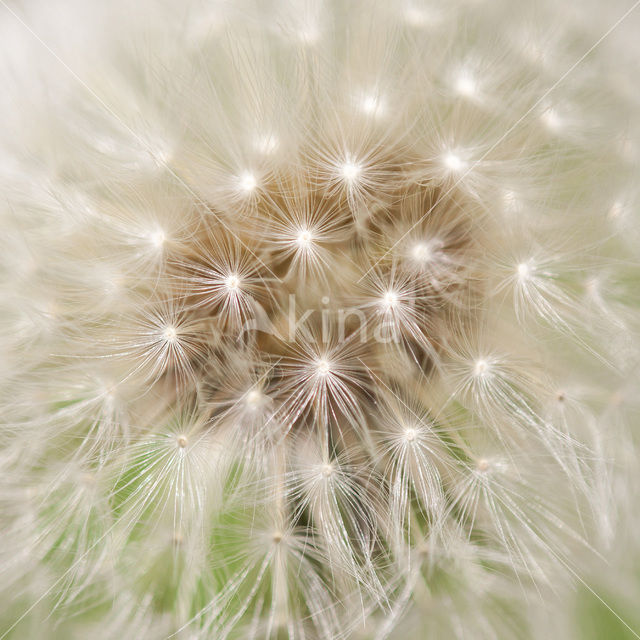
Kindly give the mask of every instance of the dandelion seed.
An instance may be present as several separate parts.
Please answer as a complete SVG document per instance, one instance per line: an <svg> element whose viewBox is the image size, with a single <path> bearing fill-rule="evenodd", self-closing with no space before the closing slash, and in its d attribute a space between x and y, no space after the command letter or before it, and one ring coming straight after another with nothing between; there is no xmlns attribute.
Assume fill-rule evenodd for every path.
<svg viewBox="0 0 640 640"><path fill-rule="evenodd" d="M246 401L250 406L255 406L261 403L264 397L262 392L258 389L251 389L246 395Z"/></svg>
<svg viewBox="0 0 640 640"><path fill-rule="evenodd" d="M303 27L296 32L296 37L299 42L305 45L309 46L317 44L319 42L321 35L320 29L312 24L308 24Z"/></svg>
<svg viewBox="0 0 640 640"><path fill-rule="evenodd" d="M615 220L619 218L623 215L625 211L625 206L622 200L616 200L611 206L608 212L608 217Z"/></svg>
<svg viewBox="0 0 640 640"><path fill-rule="evenodd" d="M150 240L153 245L154 246L159 249L162 248L166 241L166 237L165 232L161 229L154 231L150 236Z"/></svg>
<svg viewBox="0 0 640 640"><path fill-rule="evenodd" d="M384 309L390 309L395 308L398 304L398 294L393 291L386 291L382 299L382 304Z"/></svg>
<svg viewBox="0 0 640 640"><path fill-rule="evenodd" d="M329 362L324 359L320 359L316 361L316 365L317 371L319 375L324 376L331 372L331 366Z"/></svg>
<svg viewBox="0 0 640 640"><path fill-rule="evenodd" d="M279 140L274 134L267 134L260 136L256 139L255 144L256 150L260 153L267 156L272 154L279 148ZM252 187L249 190L258 185L254 177L254 182ZM245 176L245 180L248 177L253 177L251 176ZM248 184L251 184L250 180Z"/></svg>
<svg viewBox="0 0 640 640"><path fill-rule="evenodd" d="M321 470L321 474L324 478L328 478L331 477L334 473L334 468L332 464L328 463L323 465Z"/></svg>
<svg viewBox="0 0 640 640"><path fill-rule="evenodd" d="M447 152L442 159L444 166L450 171L455 173L459 173L465 170L468 164L457 154L453 152Z"/></svg>
<svg viewBox="0 0 640 640"><path fill-rule="evenodd" d="M307 229L302 229L299 233L296 239L296 241L300 248L304 250L309 248L313 241L313 236L311 232Z"/></svg>
<svg viewBox="0 0 640 640"><path fill-rule="evenodd" d="M178 336L176 328L173 326L169 325L162 330L162 335L163 339L169 343L174 344L177 340Z"/></svg>
<svg viewBox="0 0 640 640"><path fill-rule="evenodd" d="M239 182L241 190L249 193L253 192L256 188L258 183L256 177L251 173L244 173L240 178Z"/></svg>
<svg viewBox="0 0 640 640"><path fill-rule="evenodd" d="M427 262L431 257L431 252L430 248L428 244L421 242L419 242L412 246L411 255L413 259L421 263Z"/></svg>
<svg viewBox="0 0 640 640"><path fill-rule="evenodd" d="M415 441L417 436L417 432L415 428L411 427L408 427L405 431L404 433L406 441L411 443Z"/></svg>
<svg viewBox="0 0 640 640"><path fill-rule="evenodd" d="M377 117L384 115L385 111L383 100L377 94L364 94L359 101L360 108L362 112L370 116Z"/></svg>
<svg viewBox="0 0 640 640"><path fill-rule="evenodd" d="M362 105L363 110L367 113L373 113L377 109L378 103L377 99L373 96L369 96L363 100Z"/></svg>
<svg viewBox="0 0 640 640"><path fill-rule="evenodd" d="M531 275L532 269L528 263L520 263L517 268L518 277L520 281L525 281L529 279Z"/></svg>
<svg viewBox="0 0 640 640"><path fill-rule="evenodd" d="M236 292L240 288L241 280L236 274L232 274L225 279L225 285L230 292Z"/></svg>
<svg viewBox="0 0 640 640"><path fill-rule="evenodd" d="M468 97L473 97L477 92L477 85L476 81L472 76L467 73L462 73L456 78L455 83L455 90L461 95Z"/></svg>
<svg viewBox="0 0 640 640"><path fill-rule="evenodd" d="M434 26L438 23L439 19L437 12L430 7L428 11L426 8L410 5L405 8L403 15L404 19L411 27L419 28L431 25Z"/></svg>
<svg viewBox="0 0 640 640"><path fill-rule="evenodd" d="M510 189L508 189L503 191L503 201L506 212L513 213L520 211L522 207L521 202L516 192Z"/></svg>
<svg viewBox="0 0 640 640"><path fill-rule="evenodd" d="M487 376L490 370L490 366L488 362L484 359L480 359L475 362L474 367L474 375L477 377L482 377Z"/></svg>
<svg viewBox="0 0 640 640"><path fill-rule="evenodd" d="M341 174L344 180L349 183L354 183L359 177L362 171L362 167L353 161L349 161L344 163L341 167Z"/></svg>
<svg viewBox="0 0 640 640"><path fill-rule="evenodd" d="M542 113L541 119L545 126L550 130L555 132L562 128L563 121L555 108L549 107Z"/></svg>

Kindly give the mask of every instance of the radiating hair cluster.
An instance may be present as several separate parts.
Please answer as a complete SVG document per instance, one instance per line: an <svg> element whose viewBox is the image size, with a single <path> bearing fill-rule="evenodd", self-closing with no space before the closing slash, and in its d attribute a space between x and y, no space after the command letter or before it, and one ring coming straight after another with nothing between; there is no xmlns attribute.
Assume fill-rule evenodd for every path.
<svg viewBox="0 0 640 640"><path fill-rule="evenodd" d="M0 341L2 389L0 638L383 640L387 638L529 638L571 634L570 586L588 583L589 568L611 552L633 501L633 428L638 380L638 203L640 104L624 22L634 17L623 2L584 11L542 0L527 6L502 0L457 0L453 2L298 1L95 4L62 0L0 7L4 45L1 149L2 221Z"/></svg>

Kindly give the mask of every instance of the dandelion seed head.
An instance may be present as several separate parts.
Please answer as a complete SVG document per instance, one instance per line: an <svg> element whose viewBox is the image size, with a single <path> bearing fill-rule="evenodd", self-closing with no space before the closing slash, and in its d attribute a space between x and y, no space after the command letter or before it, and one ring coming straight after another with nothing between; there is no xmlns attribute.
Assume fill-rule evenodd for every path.
<svg viewBox="0 0 640 640"><path fill-rule="evenodd" d="M321 474L323 478L327 478L331 477L334 473L335 470L333 465L330 463L326 463L322 465L321 470Z"/></svg>
<svg viewBox="0 0 640 640"><path fill-rule="evenodd" d="M296 238L296 242L298 246L302 249L308 249L313 242L314 238L312 232L308 229L305 228L300 230Z"/></svg>
<svg viewBox="0 0 640 640"><path fill-rule="evenodd" d="M259 405L263 400L264 396L261 390L257 388L252 388L246 395L246 401L248 405L253 406Z"/></svg>
<svg viewBox="0 0 640 640"><path fill-rule="evenodd" d="M418 431L413 427L407 427L404 432L404 436L405 440L409 443L413 443L416 439L418 435Z"/></svg>
<svg viewBox="0 0 640 640"><path fill-rule="evenodd" d="M478 90L477 82L474 77L467 72L465 72L460 74L456 77L454 85L456 92L465 97L472 97L476 95Z"/></svg>
<svg viewBox="0 0 640 640"><path fill-rule="evenodd" d="M597 276L593 276L588 278L585 282L585 288L588 295L594 298L598 298L600 296L601 280Z"/></svg>
<svg viewBox="0 0 640 640"><path fill-rule="evenodd" d="M154 164L161 168L165 167L173 160L173 150L168 142L156 142L156 147L148 152Z"/></svg>
<svg viewBox="0 0 640 640"><path fill-rule="evenodd" d="M258 184L257 179L254 174L247 172L240 177L239 181L239 185L241 190L247 193L252 193L256 188Z"/></svg>
<svg viewBox="0 0 640 640"><path fill-rule="evenodd" d="M612 219L617 219L622 216L625 210L624 203L620 200L616 200L611 206L608 213L608 217Z"/></svg>
<svg viewBox="0 0 640 640"><path fill-rule="evenodd" d="M412 27L417 28L421 28L429 26L435 26L439 21L440 17L435 8L431 7L427 8L423 6L417 6L410 4L403 10L403 17L406 23Z"/></svg>
<svg viewBox="0 0 640 640"><path fill-rule="evenodd" d="M265 135L258 136L255 141L255 148L260 153L267 156L272 154L279 148L279 139L273 134L263 134ZM257 186L257 182L254 182L253 187Z"/></svg>
<svg viewBox="0 0 640 640"><path fill-rule="evenodd" d="M316 361L315 365L318 375L323 376L328 375L331 371L331 364L327 359L321 358Z"/></svg>
<svg viewBox="0 0 640 640"><path fill-rule="evenodd" d="M518 195L513 189L507 189L503 191L502 197L505 211L509 213L514 213L520 211L521 207L521 203L520 199Z"/></svg>
<svg viewBox="0 0 640 640"><path fill-rule="evenodd" d="M453 173L461 173L466 169L467 165L466 161L457 153L450 151L444 154L442 158L442 162L447 170Z"/></svg>
<svg viewBox="0 0 640 640"><path fill-rule="evenodd" d="M380 96L373 94L366 94L361 98L359 103L361 111L366 114L372 116L379 117L383 115L385 111L384 103Z"/></svg>
<svg viewBox="0 0 640 640"><path fill-rule="evenodd" d="M395 308L399 302L399 297L397 293L393 290L389 290L384 293L381 302L383 309L388 310Z"/></svg>
<svg viewBox="0 0 640 640"><path fill-rule="evenodd" d="M295 38L301 45L312 46L318 44L321 38L321 31L318 25L310 21L308 21L301 25L295 32Z"/></svg>
<svg viewBox="0 0 640 640"><path fill-rule="evenodd" d="M348 183L354 183L359 179L362 169L361 165L353 161L349 160L341 165L340 170L341 175L344 180Z"/></svg>
<svg viewBox="0 0 640 640"><path fill-rule="evenodd" d="M524 262L517 265L517 269L518 279L522 282L527 281L531 276L532 268L529 263Z"/></svg>
<svg viewBox="0 0 640 640"><path fill-rule="evenodd" d="M474 375L477 377L483 377L487 376L490 372L490 366L489 362L485 359L477 359L474 364Z"/></svg>
<svg viewBox="0 0 640 640"><path fill-rule="evenodd" d="M74 637L312 638L393 637L508 637L515 628L530 636L566 634L570 570L601 553L600 532L632 508L639 352L637 324L637 100L624 57L629 29L614 29L598 48L596 27L614 24L606 2L580 14L547 0L524 12L486 0L373 2L362 3L285 0L211 9L192 2L183 22L166 3L139 1L142 20L126 20L119 3L101 3L99 54L93 56L88 12L72 16L86 45L67 43L69 16L36 11L38 31L67 60L87 61L73 77L15 25L6 52L7 98L0 103L13 136L0 150L3 183L0 319L1 469L1 620L19 630L53 628Z"/></svg>
<svg viewBox="0 0 640 640"><path fill-rule="evenodd" d="M172 325L168 325L163 329L162 334L163 339L168 343L172 344L177 342L178 338L178 332L176 327Z"/></svg>
<svg viewBox="0 0 640 640"><path fill-rule="evenodd" d="M410 250L410 254L414 261L421 263L425 263L429 261L432 257L432 252L431 248L428 243L424 242L417 242L412 246Z"/></svg>
<svg viewBox="0 0 640 640"><path fill-rule="evenodd" d="M535 63L544 62L546 58L546 53L541 43L527 36L527 34L523 34L523 40L522 51L526 58Z"/></svg>
<svg viewBox="0 0 640 640"><path fill-rule="evenodd" d="M541 119L545 126L551 131L557 131L561 129L563 125L563 121L557 110L554 108L550 107L544 111L541 117Z"/></svg>
<svg viewBox="0 0 640 640"><path fill-rule="evenodd" d="M166 235L163 229L158 228L158 229L154 231L150 234L149 239L152 245L157 248L161 249L165 243L166 239Z"/></svg>
<svg viewBox="0 0 640 640"><path fill-rule="evenodd" d="M224 283L226 288L231 292L237 292L240 288L241 282L241 278L236 274L231 274L225 279Z"/></svg>

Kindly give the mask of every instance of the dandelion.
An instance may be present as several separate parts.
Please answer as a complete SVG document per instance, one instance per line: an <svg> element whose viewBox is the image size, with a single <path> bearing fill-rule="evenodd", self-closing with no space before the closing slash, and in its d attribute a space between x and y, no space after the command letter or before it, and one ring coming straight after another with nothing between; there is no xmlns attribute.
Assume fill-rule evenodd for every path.
<svg viewBox="0 0 640 640"><path fill-rule="evenodd" d="M637 522L638 274L637 192L640 124L633 36L639 13L617 1L577 8L540 0L527 7L505 1L315 2L159 3L65 3L1 6L2 98L0 241L0 445L0 639L37 637L310 640L584 637L585 612L597 601L628 631L639 625L613 595L632 598Z"/></svg>

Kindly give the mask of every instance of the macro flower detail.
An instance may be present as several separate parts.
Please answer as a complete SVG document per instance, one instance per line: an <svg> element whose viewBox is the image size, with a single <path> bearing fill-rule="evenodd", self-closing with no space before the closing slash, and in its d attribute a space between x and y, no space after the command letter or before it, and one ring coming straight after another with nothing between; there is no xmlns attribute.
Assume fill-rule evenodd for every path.
<svg viewBox="0 0 640 640"><path fill-rule="evenodd" d="M640 548L627 540L637 508L638 295L639 98L629 26L639 22L633 4L573 8L538 0L527 6L500 0L394 2L306 0L106 3L36 2L0 6L3 86L0 179L3 191L0 332L2 419L0 518L0 638L344 640L587 637L579 606L602 606L611 623L637 637L634 618L605 579L624 574L623 553L640 561Z"/></svg>

